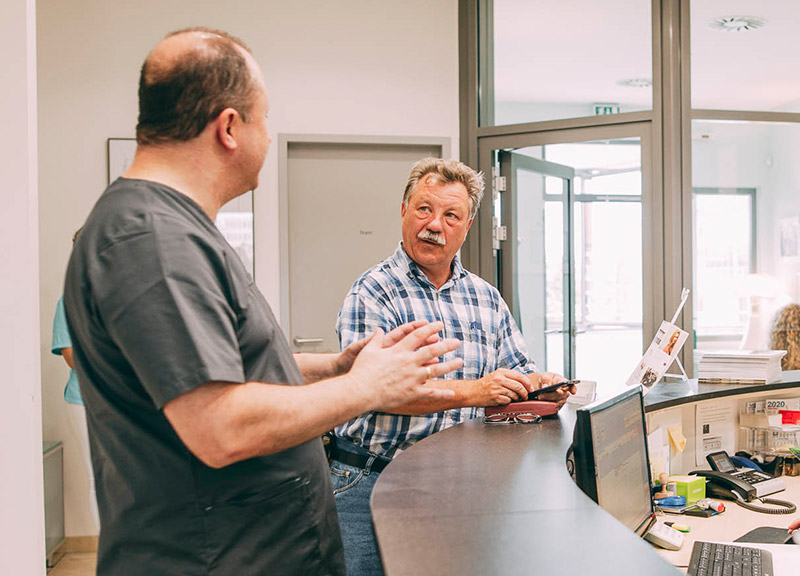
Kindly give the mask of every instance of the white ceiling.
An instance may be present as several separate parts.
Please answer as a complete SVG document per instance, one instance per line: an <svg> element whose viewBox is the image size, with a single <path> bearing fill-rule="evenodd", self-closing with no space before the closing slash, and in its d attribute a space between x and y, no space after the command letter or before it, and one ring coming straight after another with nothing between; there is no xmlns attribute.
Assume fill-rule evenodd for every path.
<svg viewBox="0 0 800 576"><path fill-rule="evenodd" d="M652 78L651 1L645 0L494 0L495 50L495 93L497 102L576 103L611 102L638 108L651 106L651 89L624 87L618 83L629 78ZM694 0L691 7L692 79L692 106L698 108L768 110L788 110L787 105L794 102L794 111L800 110L800 45L795 26L800 20L800 0ZM762 29L743 32L718 32L707 26L715 18L733 15L759 16L768 22Z"/></svg>

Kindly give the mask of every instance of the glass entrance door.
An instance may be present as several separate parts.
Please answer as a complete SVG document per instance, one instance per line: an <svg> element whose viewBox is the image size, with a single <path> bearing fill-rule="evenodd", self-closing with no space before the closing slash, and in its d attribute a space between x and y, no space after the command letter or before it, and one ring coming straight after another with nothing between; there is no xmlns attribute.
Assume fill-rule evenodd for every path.
<svg viewBox="0 0 800 576"><path fill-rule="evenodd" d="M568 376L574 373L575 340L572 334L575 328L573 302L574 292L570 235L572 212L572 190L575 173L571 167L550 162L521 153L502 150L499 156L501 177L506 179L506 191L502 195L501 218L506 228L506 241L502 249L500 284L501 290L528 343L529 350L539 366Z"/></svg>
<svg viewBox="0 0 800 576"><path fill-rule="evenodd" d="M605 388L623 384L641 355L643 340L643 287L641 143L639 137L613 140L556 144L498 151L499 174L505 177L505 191L500 192L501 204L500 217L507 230L507 238L500 248L500 288L522 330L531 353L540 368L567 376L595 380Z"/></svg>

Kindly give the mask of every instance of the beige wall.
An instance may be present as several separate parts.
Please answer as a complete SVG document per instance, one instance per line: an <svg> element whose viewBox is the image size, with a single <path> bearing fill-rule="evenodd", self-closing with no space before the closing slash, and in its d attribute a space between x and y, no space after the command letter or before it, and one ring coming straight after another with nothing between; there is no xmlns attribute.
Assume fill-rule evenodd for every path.
<svg viewBox="0 0 800 576"><path fill-rule="evenodd" d="M6 0L3 5L0 27L0 52L5 56L0 71L0 106L7 111L0 148L0 174L2 178L2 225L0 231L0 311L4 328L0 337L0 361L5 373L3 399L0 408L0 574L45 575L45 550L43 524L40 367L38 322L39 300L36 147L36 77L35 10L34 0Z"/></svg>
<svg viewBox="0 0 800 576"><path fill-rule="evenodd" d="M136 87L139 67L148 50L168 31L192 25L219 27L239 36L250 45L267 78L271 104L269 123L274 140L279 133L410 135L451 137L454 157L458 157L458 63L457 0L342 0L335 2L324 0L245 0L233 3L206 0L160 1L38 0L40 206L41 352L44 437L64 440L67 535L91 534L86 478L75 441L64 415L62 394L67 372L62 360L49 353L52 312L61 292L72 232L81 224L106 182L106 138L133 136L136 118ZM267 159L255 197L255 236L256 280L277 313L280 293L278 230L278 190L277 155L274 149Z"/></svg>

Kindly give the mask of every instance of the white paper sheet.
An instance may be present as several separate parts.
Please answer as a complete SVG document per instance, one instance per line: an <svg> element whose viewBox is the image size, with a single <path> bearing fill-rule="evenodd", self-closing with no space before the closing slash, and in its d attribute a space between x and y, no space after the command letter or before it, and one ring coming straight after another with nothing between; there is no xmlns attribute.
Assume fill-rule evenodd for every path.
<svg viewBox="0 0 800 576"><path fill-rule="evenodd" d="M715 405L714 403L706 402L697 405L696 410L695 432L696 438L696 465L706 465L706 454L723 450L732 456L735 452L736 422L734 408L731 404Z"/></svg>

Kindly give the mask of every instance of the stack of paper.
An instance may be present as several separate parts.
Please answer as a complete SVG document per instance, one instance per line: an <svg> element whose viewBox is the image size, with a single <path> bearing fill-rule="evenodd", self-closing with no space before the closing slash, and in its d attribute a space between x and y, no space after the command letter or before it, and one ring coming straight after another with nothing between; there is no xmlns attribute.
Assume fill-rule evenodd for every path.
<svg viewBox="0 0 800 576"><path fill-rule="evenodd" d="M726 350L704 352L698 366L698 381L702 383L765 384L781 381L781 359L787 352L782 350Z"/></svg>

